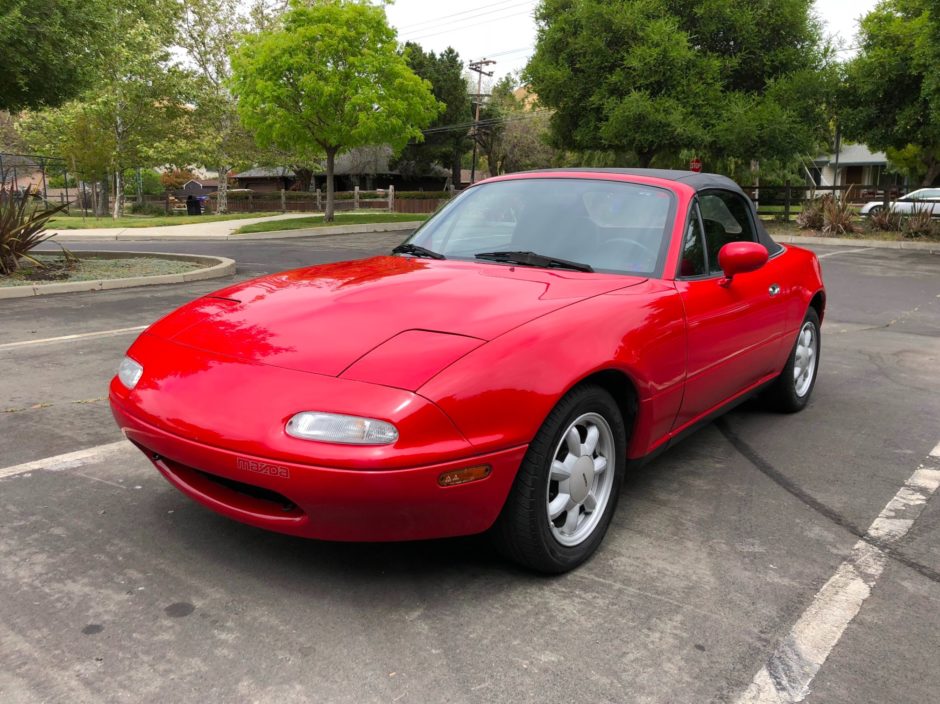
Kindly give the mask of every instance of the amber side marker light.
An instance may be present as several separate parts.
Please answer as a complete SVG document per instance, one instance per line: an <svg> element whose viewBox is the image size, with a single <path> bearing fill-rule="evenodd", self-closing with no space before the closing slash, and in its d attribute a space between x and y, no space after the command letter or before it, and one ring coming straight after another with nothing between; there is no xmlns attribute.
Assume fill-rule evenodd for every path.
<svg viewBox="0 0 940 704"><path fill-rule="evenodd" d="M439 485L443 487L454 486L484 479L490 475L492 468L488 465L482 465L443 472L439 477L438 481Z"/></svg>

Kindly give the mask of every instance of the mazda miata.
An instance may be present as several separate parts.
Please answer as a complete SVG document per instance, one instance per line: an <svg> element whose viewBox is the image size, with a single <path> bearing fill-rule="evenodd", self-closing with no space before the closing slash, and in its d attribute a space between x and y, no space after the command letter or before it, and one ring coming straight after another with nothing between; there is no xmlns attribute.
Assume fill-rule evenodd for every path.
<svg viewBox="0 0 940 704"><path fill-rule="evenodd" d="M818 260L812 252L772 241L741 188L723 176L678 171L571 169L532 172L492 178L464 190L387 256L307 267L247 281L199 298L151 325L130 347L110 387L110 402L119 427L175 488L221 514L258 527L304 537L342 541L396 541L489 533L506 556L549 574L570 570L592 555L606 534L626 472L715 416L758 392L784 413L806 406L816 379L826 298Z"/></svg>

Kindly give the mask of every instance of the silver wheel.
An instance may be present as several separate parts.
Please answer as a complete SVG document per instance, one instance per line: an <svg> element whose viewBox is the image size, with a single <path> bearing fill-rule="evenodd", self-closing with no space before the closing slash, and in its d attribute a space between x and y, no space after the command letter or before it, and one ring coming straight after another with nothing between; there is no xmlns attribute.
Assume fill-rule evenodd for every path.
<svg viewBox="0 0 940 704"><path fill-rule="evenodd" d="M611 496L616 469L616 454L612 431L606 419L597 413L585 413L574 420L565 431L553 454L546 496L549 527L554 538L563 546L575 546L586 540L598 525Z"/></svg>
<svg viewBox="0 0 940 704"><path fill-rule="evenodd" d="M815 372L818 349L818 339L815 325L808 320L802 327L798 339L794 356L793 370L794 390L797 396L801 398L807 394L811 388Z"/></svg>

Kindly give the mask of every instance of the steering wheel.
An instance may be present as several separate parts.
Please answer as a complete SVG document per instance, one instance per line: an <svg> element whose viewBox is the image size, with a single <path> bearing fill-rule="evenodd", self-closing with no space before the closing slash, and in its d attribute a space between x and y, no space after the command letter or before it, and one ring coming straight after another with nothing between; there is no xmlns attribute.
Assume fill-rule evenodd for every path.
<svg viewBox="0 0 940 704"><path fill-rule="evenodd" d="M641 262L642 266L631 266L628 268L640 271L648 271L653 269L660 253L648 245L632 239L620 237L607 240L600 248L605 259L609 257L615 261L632 263ZM616 245L626 245L626 249L621 249ZM640 256L634 255L635 250ZM615 254L621 256L611 256Z"/></svg>

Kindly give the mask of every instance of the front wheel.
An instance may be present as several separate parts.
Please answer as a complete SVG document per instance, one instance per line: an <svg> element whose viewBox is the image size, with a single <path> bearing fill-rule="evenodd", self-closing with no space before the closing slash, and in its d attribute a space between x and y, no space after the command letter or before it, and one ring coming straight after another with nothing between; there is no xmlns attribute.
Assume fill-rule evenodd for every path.
<svg viewBox="0 0 940 704"><path fill-rule="evenodd" d="M626 454L626 430L623 418L615 401L604 388L586 384L569 392L551 412L530 445L503 510L493 530L493 535L501 551L512 559L528 567L547 573L561 573L572 569L591 557L603 539L616 506L623 477Z"/></svg>
<svg viewBox="0 0 940 704"><path fill-rule="evenodd" d="M867 216L871 217L883 211L883 206L874 206L867 212Z"/></svg>
<svg viewBox="0 0 940 704"><path fill-rule="evenodd" d="M808 402L816 381L821 347L820 324L818 314L812 306L807 312L790 355L782 372L769 391L768 396L773 406L781 412L792 413L802 410Z"/></svg>

